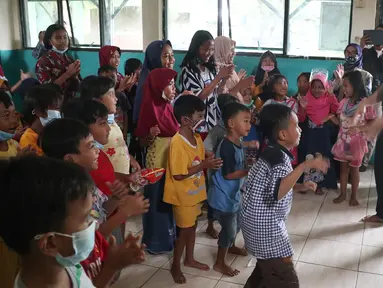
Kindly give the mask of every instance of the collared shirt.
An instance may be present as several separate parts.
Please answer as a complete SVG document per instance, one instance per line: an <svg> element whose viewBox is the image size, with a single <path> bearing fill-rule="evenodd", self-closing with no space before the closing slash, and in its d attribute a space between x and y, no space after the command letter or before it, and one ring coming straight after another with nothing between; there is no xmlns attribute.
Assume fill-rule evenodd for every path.
<svg viewBox="0 0 383 288"><path fill-rule="evenodd" d="M243 195L241 214L241 226L247 251L259 259L267 259L293 256L294 252L288 236L286 225L286 220L291 208L293 193L292 188L282 199L278 200L278 193L281 180L290 174L293 170L291 163L291 153L284 147L278 144L274 144L267 147L261 154L259 159L251 169L249 173L246 191Z"/></svg>

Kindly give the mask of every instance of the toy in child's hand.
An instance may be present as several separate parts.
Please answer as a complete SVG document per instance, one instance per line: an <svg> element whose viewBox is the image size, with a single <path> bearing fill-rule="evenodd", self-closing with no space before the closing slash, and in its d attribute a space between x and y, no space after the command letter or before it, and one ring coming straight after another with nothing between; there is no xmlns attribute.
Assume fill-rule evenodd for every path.
<svg viewBox="0 0 383 288"><path fill-rule="evenodd" d="M152 169L145 169L141 170L141 172L136 182L137 183L132 183L131 182L130 187L133 191L137 191L139 190L143 187L149 184L154 184L160 180L164 174L166 169L162 168L154 168Z"/></svg>

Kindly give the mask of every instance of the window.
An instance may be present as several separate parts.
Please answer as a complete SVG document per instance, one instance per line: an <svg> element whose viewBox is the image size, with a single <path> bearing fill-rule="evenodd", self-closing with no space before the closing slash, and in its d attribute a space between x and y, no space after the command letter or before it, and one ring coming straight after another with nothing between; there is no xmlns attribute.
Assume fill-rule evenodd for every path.
<svg viewBox="0 0 383 288"><path fill-rule="evenodd" d="M207 30L215 37L217 36L218 22L218 0L167 0L167 37L172 43L174 50L188 50L192 37L197 30Z"/></svg>

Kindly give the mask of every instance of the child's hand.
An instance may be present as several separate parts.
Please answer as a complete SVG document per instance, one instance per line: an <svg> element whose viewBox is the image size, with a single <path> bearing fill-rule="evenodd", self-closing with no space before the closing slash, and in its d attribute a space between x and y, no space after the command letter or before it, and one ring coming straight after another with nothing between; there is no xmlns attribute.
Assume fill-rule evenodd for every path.
<svg viewBox="0 0 383 288"><path fill-rule="evenodd" d="M305 166L309 169L315 169L324 173L325 174L326 174L329 167L329 160L321 156L317 156L317 157L311 160L307 160L304 162Z"/></svg>
<svg viewBox="0 0 383 288"><path fill-rule="evenodd" d="M298 102L303 109L306 109L307 105L307 100L304 98L306 97L298 96Z"/></svg>
<svg viewBox="0 0 383 288"><path fill-rule="evenodd" d="M79 60L76 60L76 61L70 64L67 68L66 72L69 77L71 77L75 76L80 72L81 68L81 64Z"/></svg>
<svg viewBox="0 0 383 288"><path fill-rule="evenodd" d="M140 171L141 169L141 167L137 161L134 157L130 155L130 165L132 169L133 167L134 171L135 172Z"/></svg>
<svg viewBox="0 0 383 288"><path fill-rule="evenodd" d="M218 77L220 77L217 79L223 79L227 78L230 74L230 68L227 66L223 66L220 70L217 76Z"/></svg>
<svg viewBox="0 0 383 288"><path fill-rule="evenodd" d="M112 193L112 196L119 200L123 198L128 195L129 191L129 190L126 186L126 184L118 180L116 180L112 183L106 183L108 187Z"/></svg>
<svg viewBox="0 0 383 288"><path fill-rule="evenodd" d="M221 158L214 158L214 156L211 156L207 158L202 162L202 165L204 169L212 169L217 170L221 167L223 162Z"/></svg>
<svg viewBox="0 0 383 288"><path fill-rule="evenodd" d="M242 69L238 72L237 76L238 75L239 80L241 80L245 78L247 74L246 70Z"/></svg>
<svg viewBox="0 0 383 288"><path fill-rule="evenodd" d="M156 125L150 128L150 136L153 138L157 137L161 132L161 131L158 126L159 125Z"/></svg>
<svg viewBox="0 0 383 288"><path fill-rule="evenodd" d="M150 206L149 199L145 199L143 195L141 193L137 193L134 195L127 195L119 201L118 206L118 210L117 212L119 216L121 216L124 221L129 217L131 216L140 215L144 214L148 212Z"/></svg>
<svg viewBox="0 0 383 288"><path fill-rule="evenodd" d="M309 182L305 182L303 185L304 189L304 191L316 191L317 187L317 183L311 181L307 181Z"/></svg>
<svg viewBox="0 0 383 288"><path fill-rule="evenodd" d="M251 86L254 82L255 78L254 76L250 76L245 78L244 78L240 80L238 84L240 88L240 90L244 90L250 87L251 87Z"/></svg>
<svg viewBox="0 0 383 288"><path fill-rule="evenodd" d="M262 87L264 87L267 83L269 80L268 72L267 71L264 73L264 77L261 84L259 85Z"/></svg>
<svg viewBox="0 0 383 288"><path fill-rule="evenodd" d="M17 150L17 156L20 157L26 156L29 155L36 155L37 153L37 152L33 147L29 145L29 146L26 147L21 149L18 145Z"/></svg>
<svg viewBox="0 0 383 288"><path fill-rule="evenodd" d="M125 239L124 243L118 246L116 244L116 240L112 235L109 239L109 244L108 257L105 262L105 266L109 267L114 270L117 271L121 270L129 265L142 263L145 259L145 244L139 244L138 242L140 238L139 236L136 237L131 234L129 234Z"/></svg>

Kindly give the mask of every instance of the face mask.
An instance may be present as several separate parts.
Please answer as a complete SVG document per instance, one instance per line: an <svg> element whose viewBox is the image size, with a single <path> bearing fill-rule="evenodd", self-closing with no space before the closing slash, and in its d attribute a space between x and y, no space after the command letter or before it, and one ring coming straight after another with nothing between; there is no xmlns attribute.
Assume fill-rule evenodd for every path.
<svg viewBox="0 0 383 288"><path fill-rule="evenodd" d="M63 54L69 49L67 48L64 50L59 50L54 46L52 46L52 50L59 54Z"/></svg>
<svg viewBox="0 0 383 288"><path fill-rule="evenodd" d="M272 72L270 71L274 70L275 67L273 66L262 66L261 68L266 72Z"/></svg>
<svg viewBox="0 0 383 288"><path fill-rule="evenodd" d="M200 132L201 128L206 125L206 121L204 120L199 120L199 121L195 123L192 127L192 129L193 133Z"/></svg>
<svg viewBox="0 0 383 288"><path fill-rule="evenodd" d="M0 131L0 142L5 142L11 139L16 135L14 134L9 133L2 131Z"/></svg>
<svg viewBox="0 0 383 288"><path fill-rule="evenodd" d="M42 125L45 126L50 122L56 119L60 119L61 117L61 115L59 111L55 110L47 110L47 117L45 118L40 117L39 119L40 119Z"/></svg>
<svg viewBox="0 0 383 288"><path fill-rule="evenodd" d="M245 103L244 105L249 108L251 108L254 103L254 100L253 100L248 104Z"/></svg>
<svg viewBox="0 0 383 288"><path fill-rule="evenodd" d="M94 141L94 146L100 150L102 150L104 147L105 146L96 141Z"/></svg>
<svg viewBox="0 0 383 288"><path fill-rule="evenodd" d="M353 56L350 56L345 58L346 62L346 63L351 64L355 64L357 62L358 58Z"/></svg>
<svg viewBox="0 0 383 288"><path fill-rule="evenodd" d="M108 118L107 122L108 120L108 124L113 124L115 121L115 115L113 114L108 114Z"/></svg>

